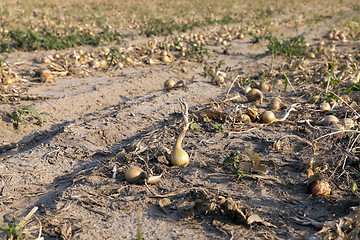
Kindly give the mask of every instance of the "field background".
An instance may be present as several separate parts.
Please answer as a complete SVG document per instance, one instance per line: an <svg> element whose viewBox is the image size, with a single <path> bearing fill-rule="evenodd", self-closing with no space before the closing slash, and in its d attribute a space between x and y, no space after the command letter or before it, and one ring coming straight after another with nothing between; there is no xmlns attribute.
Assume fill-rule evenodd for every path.
<svg viewBox="0 0 360 240"><path fill-rule="evenodd" d="M360 134L360 3L353 1L221 1L107 1L101 0L83 1L3 1L0 6L0 214L1 238L43 239L318 239L359 239L359 181ZM170 152L184 124L180 101L188 104L190 125L182 144L183 149L190 155L190 163L185 169L170 165ZM133 185L124 180L126 171L137 164L149 175L162 177L157 184L145 184L144 178ZM262 101L253 102L245 95L248 87L261 89ZM270 108L279 121L264 123L261 114ZM282 100L281 108L272 109L269 104L275 96ZM21 220L36 206L38 210L25 222ZM169 90L163 85L170 79L177 83ZM338 121L331 123L326 121L326 115L335 115ZM251 115L252 122L245 122L243 114ZM283 119L291 107L295 110Z"/></svg>

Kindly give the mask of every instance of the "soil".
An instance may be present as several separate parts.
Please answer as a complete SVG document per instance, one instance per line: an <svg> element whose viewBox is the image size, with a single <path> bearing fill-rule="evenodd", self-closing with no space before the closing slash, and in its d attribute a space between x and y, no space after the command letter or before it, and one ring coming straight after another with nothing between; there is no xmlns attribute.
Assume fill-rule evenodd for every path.
<svg viewBox="0 0 360 240"><path fill-rule="evenodd" d="M235 78L240 75L242 80L252 78L258 83L260 73L270 72L272 56L265 56L266 42L253 43L252 37L247 35L244 39L233 39L227 55L222 46L209 46L211 56L204 63L209 65L224 60L221 69L227 74L224 88L212 83L212 77L205 75L202 63L178 59L168 63L160 62L154 65L140 63L117 69L90 69L87 73L56 76L54 81L47 83L41 82L34 76L12 85L13 93L22 92L22 97L7 98L2 95L0 112L2 119L0 123L0 225L18 221L37 205L36 218L25 231L24 238L38 235L40 221L42 225L42 236L46 239L139 239L138 230L143 239L307 239L320 230L312 225L304 225L294 219L311 219L320 223L346 216L352 207L358 205L358 196L351 191L351 180L359 168L359 152L345 152L351 142L358 146L352 133L328 136L324 134L337 131L332 127L315 124L330 112L341 118L355 114L347 105L340 102L332 111L319 110L318 106L308 102L313 84L297 81L290 77L293 88L277 84L268 92L264 92L264 103L249 103ZM259 122L245 123L236 120L236 111L246 111L247 107L255 106L261 111L265 110L270 98L280 96L288 107L296 103L296 111L292 111L286 120L268 124ZM74 51L98 51L103 48L82 47L60 51L15 52L1 55L15 72L22 76L27 72L47 65L37 60L55 53L70 54ZM171 166L169 153L182 127L183 118L179 101L185 101L189 106L189 117L192 124L182 144L183 149L190 155L190 164L184 168ZM326 19L307 28L278 29L276 35L286 31L286 36L296 36L298 31L304 34L306 41L312 45L325 38L334 19ZM320 197L307 192L308 179L306 169L312 159L330 184L332 194ZM160 182L151 185L141 181L134 184L127 183L124 176L128 168L135 165L139 166L150 175L162 175ZM28 105L36 109L46 121L40 125L29 115L24 116L27 126L20 122L18 128L8 113ZM243 174L236 171L238 161L252 163L245 151L252 151L259 155L261 165L266 168L266 172ZM346 44L335 42L344 53L359 54L358 41L350 40ZM164 90L164 82L169 79L182 80L184 85L168 90ZM281 72L285 58L280 56L275 58L273 69ZM148 42L148 38L140 36L126 44ZM284 116L286 108L274 112L278 120ZM130 148L141 139L140 148ZM196 30L206 31L219 25ZM223 129L214 129L215 124ZM233 101L225 100L237 96ZM305 120L311 120L310 127ZM338 166L340 161L346 167Z"/></svg>

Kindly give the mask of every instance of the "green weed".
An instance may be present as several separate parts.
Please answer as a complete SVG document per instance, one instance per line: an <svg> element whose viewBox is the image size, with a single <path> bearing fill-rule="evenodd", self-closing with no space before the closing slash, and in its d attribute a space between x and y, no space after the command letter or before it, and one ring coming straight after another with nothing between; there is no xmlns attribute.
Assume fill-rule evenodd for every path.
<svg viewBox="0 0 360 240"><path fill-rule="evenodd" d="M333 101L333 100L337 101L340 99L337 96L332 93L328 93L324 92L320 95L320 94L313 93L312 97L310 98L309 103L314 104L318 104L322 102L327 102L329 103Z"/></svg>
<svg viewBox="0 0 360 240"><path fill-rule="evenodd" d="M214 124L213 127L213 131L217 133L218 133L222 131L223 131L224 128L222 124Z"/></svg>
<svg viewBox="0 0 360 240"><path fill-rule="evenodd" d="M239 162L240 161L240 157L238 152L234 151L230 151L232 152L227 153L227 155L224 160L224 163L229 163L231 164L235 162Z"/></svg>
<svg viewBox="0 0 360 240"><path fill-rule="evenodd" d="M141 234L140 223L140 214L138 211L137 217L136 226L137 240L143 240L143 238Z"/></svg>
<svg viewBox="0 0 360 240"><path fill-rule="evenodd" d="M325 90L327 94L329 90L329 88L331 84L337 87L339 86L339 80L335 75L334 70L335 60L333 60L330 71L328 71L328 76L325 80L323 84Z"/></svg>
<svg viewBox="0 0 360 240"><path fill-rule="evenodd" d="M196 123L190 123L189 128L191 131L198 131L198 129L195 124Z"/></svg>
<svg viewBox="0 0 360 240"><path fill-rule="evenodd" d="M43 49L47 50L54 49L58 50L73 47L85 45L92 45L97 46L104 43L115 41L119 41L125 36L116 31L111 31L106 28L101 32L94 34L84 30L80 31L75 28L67 32L58 32L52 29L48 28L43 28L37 31L32 31L34 30L28 28L24 30L12 30L7 33L3 33L0 36L0 52L10 52L16 49L28 51Z"/></svg>
<svg viewBox="0 0 360 240"><path fill-rule="evenodd" d="M285 56L288 59L292 57L298 57L296 58L304 57L305 55L305 51L306 47L305 45L304 36L302 35L297 36L292 38L288 40L284 40L280 42L277 38L272 36L271 34L268 34L263 37L270 42L267 45L267 50L266 54L272 55L273 57L279 55Z"/></svg>
<svg viewBox="0 0 360 240"><path fill-rule="evenodd" d="M232 151L228 153L224 160L224 163L231 164L234 170L238 177L238 179L242 180L245 177L256 179L255 177L251 175L251 172L246 172L242 170L239 166L242 158L241 157L238 151Z"/></svg>
<svg viewBox="0 0 360 240"><path fill-rule="evenodd" d="M252 37L251 42L255 44L255 43L259 43L264 37L263 35L256 35L255 33L251 32L249 32L249 35Z"/></svg>
<svg viewBox="0 0 360 240"><path fill-rule="evenodd" d="M232 46L232 44L227 44L225 47L224 45L223 52L225 55L229 55L230 54L229 51Z"/></svg>
<svg viewBox="0 0 360 240"><path fill-rule="evenodd" d="M290 80L286 73L282 70L283 76L284 74L285 82L284 87L284 91L286 91L288 85L290 85L293 91L296 92L290 81Z"/></svg>
<svg viewBox="0 0 360 240"><path fill-rule="evenodd" d="M105 58L108 62L108 64L109 68L115 64L118 60L119 59L125 63L126 64L128 64L124 57L118 52L116 48L112 48L109 53L105 56Z"/></svg>
<svg viewBox="0 0 360 240"><path fill-rule="evenodd" d="M7 223L6 226L2 227L0 227L0 231L2 231L6 233L10 239L16 238L18 240L20 239L21 232L23 229L24 228L20 225L16 223Z"/></svg>
<svg viewBox="0 0 360 240"><path fill-rule="evenodd" d="M197 21L192 23L178 23L173 20L168 22L165 21L161 19L151 19L146 25L144 29L142 29L142 33L149 37L150 36L170 35L176 32L184 32L195 27L197 27L201 26L201 23Z"/></svg>
<svg viewBox="0 0 360 240"><path fill-rule="evenodd" d="M353 84L351 88L346 88L344 91L345 94L349 94L353 92L357 92L360 93L360 82L359 82L355 84Z"/></svg>
<svg viewBox="0 0 360 240"><path fill-rule="evenodd" d="M4 71L3 73L4 67L5 65L9 66L5 60L1 58L0 59L0 73L1 77L4 77Z"/></svg>
<svg viewBox="0 0 360 240"><path fill-rule="evenodd" d="M290 85L293 91L296 92L287 74L281 69L282 72L285 79L284 87L283 91L286 91L287 90L287 86ZM276 84L279 79L280 78L276 78L273 84L273 89L274 89Z"/></svg>
<svg viewBox="0 0 360 240"><path fill-rule="evenodd" d="M206 65L203 66L205 76L211 75L209 73L210 68L211 69L214 68L215 72L215 74L219 71L224 62L224 60L221 60L217 63L216 63L215 67Z"/></svg>
<svg viewBox="0 0 360 240"><path fill-rule="evenodd" d="M14 122L16 129L17 127L18 129L20 121L24 126L27 126L28 122L28 121L24 119L25 116L30 114L36 121L36 124L40 125L47 122L46 119L41 118L40 115L43 114L49 114L46 112L38 113L38 111L34 108L30 106L27 106L23 108L19 108L15 111L11 113L8 113L8 115Z"/></svg>
<svg viewBox="0 0 360 240"><path fill-rule="evenodd" d="M0 231L1 231L5 232L8 236L8 239L11 240L15 238L18 240L20 239L20 236L25 227L28 223L30 219L35 213L38 209L38 207L33 207L33 208L25 217L21 219L19 223L6 223L6 225L2 227L0 227ZM39 237L36 239L40 239L40 235Z"/></svg>
<svg viewBox="0 0 360 240"><path fill-rule="evenodd" d="M199 45L196 43L192 41L189 42L189 46L187 49L185 53L185 58L189 60L195 60L198 62L203 62L205 57L209 57L209 52L205 44L203 43L202 43Z"/></svg>
<svg viewBox="0 0 360 240"><path fill-rule="evenodd" d="M333 101L333 100L338 101L339 99L335 94L331 93L326 93L326 92L322 94L322 97L323 101L329 102L329 103Z"/></svg>
<svg viewBox="0 0 360 240"><path fill-rule="evenodd" d="M237 173L238 179L242 180L242 179L246 177L248 178L255 179L257 178L253 176L252 177L251 172L247 172L247 173L242 170L242 169L238 167L239 168L235 168L235 172Z"/></svg>

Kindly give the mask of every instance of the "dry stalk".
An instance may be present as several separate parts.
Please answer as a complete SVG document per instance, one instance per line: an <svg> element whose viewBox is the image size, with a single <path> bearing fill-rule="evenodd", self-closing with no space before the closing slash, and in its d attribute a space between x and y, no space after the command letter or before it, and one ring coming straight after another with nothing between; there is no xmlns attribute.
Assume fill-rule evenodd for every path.
<svg viewBox="0 0 360 240"><path fill-rule="evenodd" d="M353 113L358 117L356 118L360 118L360 114L353 108L343 99L335 93L332 91L328 91L333 94L343 102L341 103L343 103L353 111Z"/></svg>
<svg viewBox="0 0 360 240"><path fill-rule="evenodd" d="M24 225L25 225L28 220L29 222L29 220L38 209L38 207L36 206L19 222L19 224L16 228L16 230L20 230L20 227L24 227Z"/></svg>
<svg viewBox="0 0 360 240"><path fill-rule="evenodd" d="M291 111L296 111L296 110L292 105L290 108L285 111L285 114L283 118L278 120L275 121L285 121L289 116Z"/></svg>
<svg viewBox="0 0 360 240"><path fill-rule="evenodd" d="M241 95L236 95L236 96L229 99L228 100L226 96L224 102L223 100L224 103L230 101L235 100L241 97L239 96Z"/></svg>
<svg viewBox="0 0 360 240"><path fill-rule="evenodd" d="M181 107L184 121L184 127L183 131L186 132L188 129L190 125L189 121L188 112L188 105L184 99L183 98L180 102Z"/></svg>
<svg viewBox="0 0 360 240"><path fill-rule="evenodd" d="M351 151L352 151L354 147L356 142L357 142L360 137L360 135L357 135L357 136L351 145L350 148L347 149L347 153L351 153ZM345 170L346 161L348 157L348 154L346 154L344 158L344 163L343 161L342 169Z"/></svg>
<svg viewBox="0 0 360 240"><path fill-rule="evenodd" d="M360 131L354 130L339 130L341 131L332 132L324 135L318 138L317 138L314 140L315 142L321 139L337 134L346 133L344 132L351 133L358 133L359 135Z"/></svg>
<svg viewBox="0 0 360 240"><path fill-rule="evenodd" d="M45 237L41 237L42 233L42 224L40 220L39 221L38 216L37 218L35 214L34 217L38 222L39 224L39 232L38 237L34 240L43 240L44 238Z"/></svg>
<svg viewBox="0 0 360 240"><path fill-rule="evenodd" d="M237 76L236 76L234 80L232 82L226 94L224 101L228 101L227 98L228 100L228 96L234 84L238 79L238 78L242 76L239 75ZM241 96L237 96L237 98L239 97Z"/></svg>

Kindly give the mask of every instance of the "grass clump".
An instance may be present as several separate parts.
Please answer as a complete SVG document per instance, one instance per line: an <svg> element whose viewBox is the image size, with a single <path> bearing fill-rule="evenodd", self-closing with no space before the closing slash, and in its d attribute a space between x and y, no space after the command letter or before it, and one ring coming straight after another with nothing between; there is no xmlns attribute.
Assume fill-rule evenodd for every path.
<svg viewBox="0 0 360 240"><path fill-rule="evenodd" d="M193 30L194 28L199 27L205 26L217 23L225 25L228 24L237 22L241 21L228 15L227 15L222 18L218 20L216 20L209 18L205 18L204 20L200 20L189 22L184 22L180 23L174 20L168 21L161 19L156 18L150 19L141 31L144 34L148 37L153 36L170 35L176 32L185 32L189 30Z"/></svg>
<svg viewBox="0 0 360 240"><path fill-rule="evenodd" d="M18 240L20 239L21 232L23 229L24 228L20 225L16 223L7 223L6 226L0 227L0 231L2 231L6 233L9 237L9 239L14 239L14 238Z"/></svg>
<svg viewBox="0 0 360 240"><path fill-rule="evenodd" d="M304 36L302 35L296 36L288 40L285 40L281 41L274 37L270 34L267 35L263 37L270 42L267 45L267 49L266 54L273 55L271 56L276 56L280 55L284 56L288 59L292 57L298 57L296 58L304 57L306 48L305 43Z"/></svg>
<svg viewBox="0 0 360 240"><path fill-rule="evenodd" d="M352 88L347 88L343 90L344 94L350 94L354 92L359 93L360 95L360 82L354 84L350 87Z"/></svg>
<svg viewBox="0 0 360 240"><path fill-rule="evenodd" d="M189 42L189 46L187 49L185 53L185 58L189 60L195 60L198 62L203 62L205 57L208 56L209 56L209 52L205 44L204 43L198 44L192 41Z"/></svg>
<svg viewBox="0 0 360 240"><path fill-rule="evenodd" d="M326 91L326 93L328 93L330 85L332 85L336 87L339 87L339 81L338 77L335 76L335 71L334 64L335 66L335 61L334 59L331 65L330 71L328 71L328 76L325 80L323 84L323 86Z"/></svg>
<svg viewBox="0 0 360 240"><path fill-rule="evenodd" d="M75 28L70 30L67 32L59 32L49 28L43 28L37 31L28 28L24 30L12 30L6 33L2 33L0 36L0 52L10 52L16 49L26 51L30 51L42 49L49 50L53 49L57 50L84 45L92 45L96 46L107 42L116 41L120 41L124 36L116 31L111 31L107 28L100 32L95 34L84 30L80 31Z"/></svg>

